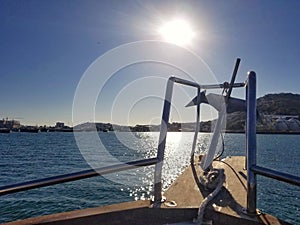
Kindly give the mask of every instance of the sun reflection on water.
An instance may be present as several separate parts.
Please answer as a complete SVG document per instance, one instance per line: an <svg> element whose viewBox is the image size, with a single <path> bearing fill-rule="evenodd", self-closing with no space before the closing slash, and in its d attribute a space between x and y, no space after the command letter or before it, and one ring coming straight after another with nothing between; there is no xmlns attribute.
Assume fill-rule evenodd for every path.
<svg viewBox="0 0 300 225"><path fill-rule="evenodd" d="M194 133L192 132L168 132L166 140L166 146L165 151L163 168L162 175L163 191L166 191L169 187L174 181L184 170L188 166L190 162L190 157L192 148L192 144ZM138 180L138 184L130 189L130 196L134 197L135 200L142 199L147 199L152 197L154 183L153 185L154 173L154 166L139 168L138 171L135 170L134 180ZM139 138L140 142L139 143L142 147L146 158L156 157L159 136L159 132L150 132L148 133L138 133ZM198 145L197 152L201 151L205 151L208 147L210 135L208 134L201 134L198 138ZM132 181L133 184L136 181Z"/></svg>

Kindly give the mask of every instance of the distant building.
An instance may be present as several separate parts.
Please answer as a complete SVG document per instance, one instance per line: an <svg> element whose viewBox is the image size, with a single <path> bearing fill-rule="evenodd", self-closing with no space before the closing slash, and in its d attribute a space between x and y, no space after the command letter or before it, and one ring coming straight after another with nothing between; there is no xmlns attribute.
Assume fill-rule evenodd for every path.
<svg viewBox="0 0 300 225"><path fill-rule="evenodd" d="M281 131L288 131L289 129L285 119L281 118L279 118L276 120L276 124L275 126L276 130Z"/></svg>
<svg viewBox="0 0 300 225"><path fill-rule="evenodd" d="M20 122L16 120L8 120L8 118L0 120L0 128L7 128L9 129L20 128L21 126Z"/></svg>
<svg viewBox="0 0 300 225"><path fill-rule="evenodd" d="M299 131L300 129L300 124L299 120L298 120L294 118L290 118L288 121L287 125L288 125L289 130L294 131Z"/></svg>
<svg viewBox="0 0 300 225"><path fill-rule="evenodd" d="M299 116L295 115L264 115L265 123L268 127L269 128L274 129L277 131L295 131L299 132L300 130L300 125Z"/></svg>
<svg viewBox="0 0 300 225"><path fill-rule="evenodd" d="M133 132L150 132L150 126L148 125L137 125L134 127L130 127L130 130Z"/></svg>
<svg viewBox="0 0 300 225"><path fill-rule="evenodd" d="M64 128L65 124L62 122L57 122L55 126L55 128Z"/></svg>
<svg viewBox="0 0 300 225"><path fill-rule="evenodd" d="M112 124L108 123L97 123L95 124L96 126L97 131L102 131L106 132L108 131L112 131L114 130Z"/></svg>

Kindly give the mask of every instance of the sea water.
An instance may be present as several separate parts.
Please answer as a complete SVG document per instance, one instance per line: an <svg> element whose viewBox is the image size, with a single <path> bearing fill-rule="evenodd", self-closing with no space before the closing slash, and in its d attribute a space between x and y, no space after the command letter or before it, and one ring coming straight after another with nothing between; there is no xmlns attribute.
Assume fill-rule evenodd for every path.
<svg viewBox="0 0 300 225"><path fill-rule="evenodd" d="M54 133L20 133L0 134L0 186L79 171L99 166L105 166L112 163L120 163L135 160L156 157L159 133L133 133L119 132L97 133L97 139L93 138L89 139L92 134L88 132L76 133L76 139L73 133ZM149 166L97 177L6 195L0 197L0 223L48 214L92 207L127 201L150 198L153 194L153 178L154 166ZM278 170L296 175L300 175L300 135L257 135L257 143L258 165ZM258 209L274 215L293 224L300 224L300 188L270 179L258 176ZM172 182L179 176L189 163L193 137L193 133L169 132L167 138L165 160L163 170L163 190L167 189ZM227 134L224 136L225 150L222 157L245 154L245 136L241 134ZM198 138L197 152L206 151L209 145L210 134L200 134ZM222 150L222 143L218 147L218 153Z"/></svg>

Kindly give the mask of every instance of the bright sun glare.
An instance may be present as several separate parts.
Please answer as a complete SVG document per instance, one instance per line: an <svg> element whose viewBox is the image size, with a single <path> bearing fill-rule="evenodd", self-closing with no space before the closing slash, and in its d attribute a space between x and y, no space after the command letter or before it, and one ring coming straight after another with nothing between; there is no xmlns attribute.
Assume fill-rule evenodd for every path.
<svg viewBox="0 0 300 225"><path fill-rule="evenodd" d="M183 46L187 46L185 45L191 44L192 39L195 37L195 33L190 25L187 21L180 19L176 19L162 25L159 30L159 32L162 36L165 41L178 45Z"/></svg>

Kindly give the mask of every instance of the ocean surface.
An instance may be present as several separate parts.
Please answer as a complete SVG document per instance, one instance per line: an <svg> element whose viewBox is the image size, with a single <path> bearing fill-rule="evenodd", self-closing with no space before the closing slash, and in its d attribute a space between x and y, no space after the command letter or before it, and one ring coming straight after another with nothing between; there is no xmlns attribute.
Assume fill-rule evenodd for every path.
<svg viewBox="0 0 300 225"><path fill-rule="evenodd" d="M0 134L0 186L79 171L96 167L104 166L113 163L149 158L155 156L158 142L158 133L134 133L118 132L98 133L91 138L91 133L85 132L77 133L75 138L73 133L57 133L20 133ZM78 181L56 185L8 195L0 196L0 223L37 216L127 201L150 198L153 193L153 177L154 165L99 177L90 178ZM298 187L258 176L258 208L293 224L300 224L300 187ZM300 175L300 135L258 135L257 145L258 165L287 172L296 175ZM186 133L173 132L168 133L163 173L164 191L188 165L193 137L193 133ZM232 155L245 155L245 136L241 134L226 134L224 138L225 146L224 157ZM210 134L200 134L197 149L198 153L208 149ZM217 151L221 151L221 143Z"/></svg>

